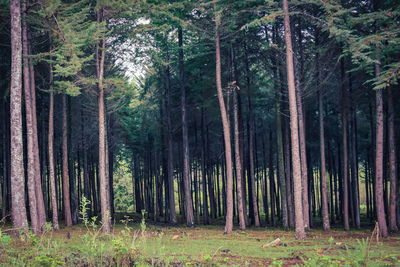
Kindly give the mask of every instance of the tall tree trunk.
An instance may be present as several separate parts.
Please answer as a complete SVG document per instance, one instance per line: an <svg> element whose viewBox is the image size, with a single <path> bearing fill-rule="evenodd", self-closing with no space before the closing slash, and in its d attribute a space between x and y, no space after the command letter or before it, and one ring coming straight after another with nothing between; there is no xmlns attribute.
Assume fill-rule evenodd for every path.
<svg viewBox="0 0 400 267"><path fill-rule="evenodd" d="M382 237L388 236L387 224L386 222L384 202L383 185L383 158L384 136L384 127L383 94L382 89L375 90L376 98L376 139L375 146L376 144L375 157L375 194L376 210L377 218L379 226L379 232ZM377 47L376 57L377 63L375 63L375 73L376 77L379 77L381 72L380 59L380 52Z"/></svg>
<svg viewBox="0 0 400 267"><path fill-rule="evenodd" d="M22 135L22 61L22 51L21 28L21 11L20 0L11 0L10 3L11 29L11 74L10 97L10 124L11 146L11 156L10 160L11 168L11 203L13 227L17 230L27 230L28 226L25 204L24 168L23 140Z"/></svg>
<svg viewBox="0 0 400 267"><path fill-rule="evenodd" d="M37 125L36 98L36 89L34 72L34 68L32 62L32 58L29 61L29 67L30 79L31 87L30 85L31 93L31 99L33 135L33 149L34 157L35 179L35 188L37 201L38 221L40 229L43 227L46 222L46 214L44 200L42 184L42 180L40 163L39 150L38 134ZM28 40L28 53L29 51L29 42Z"/></svg>
<svg viewBox="0 0 400 267"><path fill-rule="evenodd" d="M297 27L298 39L298 48L300 57L299 60L299 67L297 83L296 90L296 97L298 113L299 135L300 149L301 171L302 181L303 209L304 223L306 230L310 229L312 223L310 215L310 211L309 202L310 195L308 191L310 187L308 179L309 170L308 169L308 164L306 142L306 129L305 114L303 105L302 94L303 93L301 88L304 78L303 79L304 65L303 55L302 34L301 27L299 26ZM300 26L300 20L299 23Z"/></svg>
<svg viewBox="0 0 400 267"><path fill-rule="evenodd" d="M170 72L169 65L165 69L165 96L166 100L165 101L166 105L165 110L166 119L167 137L167 159L168 181L168 190L170 218L170 223L174 224L177 223L176 213L175 206L175 201L174 178L173 154L172 132L174 130L172 129L171 116L171 98ZM166 60L169 61L168 50L167 53Z"/></svg>
<svg viewBox="0 0 400 267"><path fill-rule="evenodd" d="M98 122L99 132L99 170L100 192L101 213L102 223L102 231L106 233L111 233L111 211L109 195L109 180L107 176L107 172L106 168L108 168L106 155L107 151L107 147L106 137L107 139L106 115L104 93L103 81L104 77L104 68L106 47L105 46L105 39L102 39L97 47L98 51L96 60L98 65ZM98 21L102 22L104 10L100 9L98 13Z"/></svg>
<svg viewBox="0 0 400 267"><path fill-rule="evenodd" d="M181 92L181 101L182 123L182 138L183 160L183 174L184 196L184 200L186 223L189 227L194 225L194 220L192 198L191 190L190 171L189 147L188 134L187 118L186 101L186 89L184 69L183 39L183 32L181 26L178 30L179 59L179 73Z"/></svg>
<svg viewBox="0 0 400 267"><path fill-rule="evenodd" d="M389 217L389 231L398 231L396 210L398 198L397 194L398 190L397 179L397 166L396 147L395 124L395 113L393 103L393 98L392 89L390 86L388 89L387 104L388 102L388 136L389 158L389 166L390 188L390 194Z"/></svg>
<svg viewBox="0 0 400 267"><path fill-rule="evenodd" d="M235 153L236 174L237 182L237 193L238 209L239 225L241 230L245 230L246 226L242 192L243 194L242 185L242 164L240 152L239 138L239 134L238 111L238 102L237 97L238 91L237 93L238 88L234 88L234 97L233 101L234 111L233 109L234 115L234 131Z"/></svg>
<svg viewBox="0 0 400 267"><path fill-rule="evenodd" d="M221 116L223 128L225 149L226 171L226 216L225 229L224 233L228 234L232 233L233 229L233 183L232 164L231 141L230 125L228 120L227 111L225 105L222 86L221 73L221 66L220 35L221 15L219 11L215 10L215 42L216 72L216 83Z"/></svg>
<svg viewBox="0 0 400 267"><path fill-rule="evenodd" d="M295 219L296 239L304 239L306 238L303 214L302 189L301 165L300 158L299 135L298 115L297 106L295 80L294 74L293 51L292 45L290 23L288 2L287 0L283 0L284 18L285 37L286 49L286 60L287 70L288 90L289 98L290 120L291 136L292 150L292 163L294 186Z"/></svg>
<svg viewBox="0 0 400 267"><path fill-rule="evenodd" d="M70 196L70 188L69 169L68 165L69 161L68 144L68 130L67 107L67 95L63 94L62 97L62 176L63 184L62 182L63 192L64 214L65 223L68 227L72 225L71 205Z"/></svg>
<svg viewBox="0 0 400 267"><path fill-rule="evenodd" d="M49 107L49 111L48 134L48 162L49 166L48 167L49 173L51 202L52 210L52 214L53 228L57 230L58 228L59 230L58 213L57 197L56 190L55 168L54 155L54 94L52 86L53 82L52 65L50 65L50 84Z"/></svg>
<svg viewBox="0 0 400 267"><path fill-rule="evenodd" d="M252 102L252 97L250 85L250 72L248 58L247 46L245 45L244 50L245 48L245 55L246 77L246 83L248 98L248 109L249 114L248 127L248 140L249 144L248 151L248 160L249 190L249 200L251 211L252 221L256 227L260 226L260 221L258 209L257 195L256 192L255 179L254 156L254 128L255 126L253 109Z"/></svg>
<svg viewBox="0 0 400 267"><path fill-rule="evenodd" d="M277 135L277 139L278 173L278 178L280 182L280 186L281 194L280 194L282 210L282 222L284 229L288 228L288 212L287 197L287 193L285 175L284 155L283 146L283 134L282 127L281 104L281 94L279 88L275 96L277 96L276 103L276 126L277 130L276 135ZM276 79L278 78L278 69L275 73Z"/></svg>
<svg viewBox="0 0 400 267"><path fill-rule="evenodd" d="M353 225L358 229L360 228L360 219L359 190L358 167L358 162L357 139L357 113L355 103L353 102L352 89L352 76L349 72L349 91L351 95L350 98L351 103L350 108L351 106L350 113L350 126L351 124L350 138L351 142L350 147L351 154L350 152L351 160L350 158L351 174L351 184L350 188L352 208Z"/></svg>
<svg viewBox="0 0 400 267"><path fill-rule="evenodd" d="M26 121L27 149L27 159L28 157L27 166L27 183L29 204L30 218L33 232L37 234L41 232L41 227L39 223L39 218L35 185L36 180L35 177L35 160L33 138L33 127L31 91L30 85L31 86L29 69L28 48L28 38L26 18L26 4L25 1L22 5L23 18L22 23L22 31L23 61L24 93L25 99Z"/></svg>
<svg viewBox="0 0 400 267"><path fill-rule="evenodd" d="M326 231L330 229L329 212L328 203L327 180L326 175L327 173L326 168L325 145L324 121L323 106L323 100L322 87L320 83L320 79L318 78L319 82L318 100L319 110L319 125L320 149L320 158L321 170L320 168L321 176L321 191L322 209L322 213L323 229ZM320 74L318 70L317 76L319 77ZM317 69L319 63L317 60ZM316 59L318 60L318 55Z"/></svg>
<svg viewBox="0 0 400 267"><path fill-rule="evenodd" d="M321 82L321 76L322 74L319 68L320 59L319 61L319 52L316 55L316 64L317 72L316 76L318 83L318 106L319 124L320 158L320 164L321 186L321 190L322 212L322 218L323 228L325 231L330 230L329 209L328 205L327 178L326 179L327 173L326 167L325 144L325 140L324 117L324 111L323 94ZM316 43L319 44L319 33L317 29L316 38ZM332 201L330 205L333 205Z"/></svg>
<svg viewBox="0 0 400 267"><path fill-rule="evenodd" d="M271 224L272 226L276 226L276 209L277 211L276 204L276 197L275 180L275 176L273 160L273 144L272 131L270 128L269 133L269 182L270 196L271 216Z"/></svg>
<svg viewBox="0 0 400 267"><path fill-rule="evenodd" d="M208 220L209 215L208 208L207 184L207 180L206 159L206 138L204 130L205 126L204 124L205 118L204 109L202 106L201 113L201 137L202 141L201 156L202 172L201 170L202 176L202 189L203 209L203 222L205 225L209 224L209 218Z"/></svg>
<svg viewBox="0 0 400 267"><path fill-rule="evenodd" d="M342 161L343 161L342 168L342 189L343 193L342 198L342 202L343 212L342 212L344 227L345 231L350 229L349 222L349 188L348 165L348 104L347 102L348 100L346 84L346 75L344 67L344 59L341 63L342 87L342 113L341 117L342 125L342 154L343 152Z"/></svg>

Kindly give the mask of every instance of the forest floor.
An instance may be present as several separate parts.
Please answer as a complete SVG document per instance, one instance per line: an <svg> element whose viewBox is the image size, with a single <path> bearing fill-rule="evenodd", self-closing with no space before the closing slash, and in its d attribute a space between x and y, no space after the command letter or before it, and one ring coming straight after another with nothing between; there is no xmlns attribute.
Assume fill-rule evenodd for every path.
<svg viewBox="0 0 400 267"><path fill-rule="evenodd" d="M16 238L10 236L4 226L0 233L0 266L191 266L294 266L298 265L315 266L400 266L400 235L393 235L388 238L378 240L371 234L371 230L359 230L346 232L341 230L334 230L327 232L320 230L313 230L308 232L306 241L298 241L294 239L294 232L276 229L260 228L251 228L245 231L237 231L229 235L223 235L223 226L200 226L192 228L162 225L155 225L137 222L131 222L123 224L115 224L111 235L102 235L98 227L89 224L64 227L59 231L48 230L41 236L26 234ZM264 245L278 238L284 244L268 247Z"/></svg>

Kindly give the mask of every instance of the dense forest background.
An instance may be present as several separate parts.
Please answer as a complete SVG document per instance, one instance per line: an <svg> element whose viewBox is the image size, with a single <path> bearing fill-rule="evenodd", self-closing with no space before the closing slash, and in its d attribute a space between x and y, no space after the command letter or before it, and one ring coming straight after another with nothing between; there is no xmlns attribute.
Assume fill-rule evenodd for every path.
<svg viewBox="0 0 400 267"><path fill-rule="evenodd" d="M332 226L356 229L377 224L381 236L387 236L389 231L398 231L400 215L398 180L400 123L399 90L400 49L399 0L352 1L318 0L296 1L223 0L179 1L149 0L30 0L26 1L12 0L0 3L0 140L1 216L19 229L26 229L29 221L34 232L39 234L47 220L58 230L60 221L68 225L80 223L79 206L89 201L89 216L99 216L105 232L110 232L113 218L120 212L146 212L147 217L157 222L194 224L213 224L225 220L225 233L230 233L237 223L241 229L251 226L295 228L297 238L305 238L305 230L322 227L326 231Z"/></svg>

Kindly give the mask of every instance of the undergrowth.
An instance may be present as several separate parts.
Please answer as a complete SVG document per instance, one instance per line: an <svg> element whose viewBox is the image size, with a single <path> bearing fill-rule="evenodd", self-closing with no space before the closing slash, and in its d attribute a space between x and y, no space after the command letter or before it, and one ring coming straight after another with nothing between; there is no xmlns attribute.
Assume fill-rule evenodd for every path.
<svg viewBox="0 0 400 267"><path fill-rule="evenodd" d="M311 237L305 241L296 241L291 236L291 232L275 230L262 230L258 229L236 232L230 236L222 235L219 227L183 228L154 227L146 223L146 211L142 211L140 222L134 225L133 219L127 216L123 217L118 224L113 227L114 231L110 234L102 234L102 222L96 217L89 217L88 212L89 201L83 198L79 213L81 222L81 226L68 227L58 231L54 231L51 224L46 224L41 235L36 235L31 232L21 233L18 238L14 238L9 235L5 227L0 228L0 266L134 266L224 266L228 265L241 266L285 266L289 265L322 266L400 266L400 252L395 248L365 235L365 237L352 239L344 238L343 232L336 232L335 238L331 237L327 240L322 233L317 231L310 233ZM280 236L286 246L263 248L262 245L273 240ZM399 244L399 239L395 237L395 243Z"/></svg>

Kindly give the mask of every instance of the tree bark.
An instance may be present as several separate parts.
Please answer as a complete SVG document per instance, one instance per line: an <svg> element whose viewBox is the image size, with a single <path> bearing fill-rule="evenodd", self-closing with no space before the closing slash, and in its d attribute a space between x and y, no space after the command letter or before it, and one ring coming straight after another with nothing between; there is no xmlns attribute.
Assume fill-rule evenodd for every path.
<svg viewBox="0 0 400 267"><path fill-rule="evenodd" d="M349 188L348 165L348 108L347 99L348 99L347 95L346 80L346 76L344 66L344 61L342 60L341 64L342 86L342 110L341 114L342 130L342 162L343 160L342 169L342 189L343 193L342 198L342 202L343 212L342 212L344 227L345 231L350 229L349 222Z"/></svg>
<svg viewBox="0 0 400 267"><path fill-rule="evenodd" d="M33 130L33 149L34 157L35 179L35 188L37 201L38 221L40 229L43 227L46 222L46 214L44 200L42 184L42 179L40 163L39 151L38 132L37 127L38 123L37 123L36 100L36 89L34 72L34 68L32 62L32 58L29 61L29 68L31 87L30 85L31 93L31 101ZM28 53L29 51L29 42L28 40Z"/></svg>
<svg viewBox="0 0 400 267"><path fill-rule="evenodd" d="M29 204L30 218L32 229L35 234L39 234L41 231L41 227L39 222L39 218L35 182L36 184L35 160L33 138L33 127L31 91L31 85L30 78L28 52L28 38L26 18L26 5L25 1L22 5L23 20L22 21L22 31L23 63L24 91L25 100L26 122L27 148L27 183Z"/></svg>
<svg viewBox="0 0 400 267"><path fill-rule="evenodd" d="M390 86L388 89L388 95L387 100L388 106L388 136L389 158L389 166L390 188L390 194L389 217L389 231L398 231L396 210L398 198L397 194L398 190L397 179L397 166L396 147L395 124L395 113L393 103L393 98L392 89Z"/></svg>
<svg viewBox="0 0 400 267"><path fill-rule="evenodd" d="M299 132L297 102L294 72L293 53L290 24L288 1L287 0L283 0L284 18L285 37L286 47L286 60L287 70L288 90L289 98L290 120L292 150L292 163L294 186L295 217L296 238L301 240L306 238L303 214L302 189L302 184L300 155L299 138Z"/></svg>
<svg viewBox="0 0 400 267"><path fill-rule="evenodd" d="M165 69L165 106L166 104L165 110L166 120L167 136L166 134L167 140L167 160L168 182L168 189L169 205L169 209L170 223L175 224L177 223L177 220L175 206L175 198L174 193L175 195L174 184L174 177L173 154L172 131L171 114L171 98L170 93L171 89L170 80L170 70L168 65ZM169 61L168 50L167 53L166 60Z"/></svg>
<svg viewBox="0 0 400 267"><path fill-rule="evenodd" d="M329 209L328 205L327 174L326 166L325 145L324 113L323 92L321 82L321 77L322 73L319 67L320 62L319 57L319 52L316 55L316 64L317 72L316 76L318 84L318 104L319 126L319 130L320 152L320 165L321 185L322 219L323 229L326 231L330 230ZM317 30L316 37L316 44L319 44L319 34ZM333 205L332 200L330 205ZM331 188L332 191L332 185Z"/></svg>
<svg viewBox="0 0 400 267"><path fill-rule="evenodd" d="M278 175L280 183L280 188L281 192L280 196L281 200L282 216L282 224L285 229L289 227L288 220L288 214L287 195L286 182L285 177L285 173L283 141L282 121L281 110L281 93L279 88L277 85L276 90L277 90L276 95L276 126L277 130L276 132L278 164ZM279 72L277 66L275 77L277 81Z"/></svg>
<svg viewBox="0 0 400 267"><path fill-rule="evenodd" d="M62 185L63 189L63 193L64 215L65 223L68 227L72 225L71 205L70 196L70 188L69 169L68 162L69 164L68 141L68 130L67 107L67 95L63 94L62 97L62 107L63 105L62 114L62 175L63 181Z"/></svg>
<svg viewBox="0 0 400 267"><path fill-rule="evenodd" d="M52 214L53 228L57 230L58 228L59 230L58 213L57 197L56 190L55 170L54 155L54 93L55 92L51 91L49 97L49 112L48 143L48 150L49 170L50 190L51 198ZM52 87L52 78L50 78L50 86ZM50 69L50 77L52 77L52 69Z"/></svg>
<svg viewBox="0 0 400 267"><path fill-rule="evenodd" d="M242 164L240 152L239 135L238 111L238 106L237 93L238 87L234 89L234 96L233 102L234 110L234 131L235 153L236 174L237 182L237 194L238 208L239 226L241 230L245 230L246 226L242 192L243 194L242 185Z"/></svg>
<svg viewBox="0 0 400 267"><path fill-rule="evenodd" d="M376 144L375 155L375 194L376 210L377 218L379 226L379 232L382 237L387 237L388 233L386 220L385 213L384 201L383 186L383 161L384 127L383 100L383 94L382 89L375 90L376 102L376 139L375 146ZM376 78L380 76L381 69L380 62L380 55L378 47L377 49L377 55L376 57L377 63L375 63L375 72Z"/></svg>
<svg viewBox="0 0 400 267"><path fill-rule="evenodd" d="M105 39L102 39L97 47L99 51L97 52L98 76L98 116L99 138L99 168L100 196L101 209L102 227L102 231L105 233L111 233L111 212L109 190L109 180L107 176L107 155L106 157L107 149L107 140L106 142L107 135L106 118L104 85L103 84L104 75L105 53L106 52ZM97 15L98 17L98 21L103 21L103 9L100 9Z"/></svg>
<svg viewBox="0 0 400 267"><path fill-rule="evenodd" d="M203 212L203 222L205 225L209 224L209 218L208 220L209 215L208 208L207 184L207 180L206 159L206 138L204 130L205 126L205 118L204 109L202 106L201 113L201 137L202 143L201 154L202 182Z"/></svg>
<svg viewBox="0 0 400 267"><path fill-rule="evenodd" d="M322 210L322 214L323 228L325 231L330 230L329 212L328 205L327 179L326 176L327 173L326 168L325 145L324 121L323 106L323 100L322 87L319 82L318 100L319 110L319 125L320 149L320 158L321 170L320 168L321 176L321 190ZM320 74L318 70L318 77ZM317 65L318 67L318 60Z"/></svg>
<svg viewBox="0 0 400 267"><path fill-rule="evenodd" d="M215 10L215 42L216 72L216 83L221 116L223 128L225 149L226 171L226 216L225 229L224 233L228 234L232 233L233 229L233 183L232 164L231 141L230 125L228 120L227 111L225 105L222 86L221 73L221 66L220 35L221 15L219 11Z"/></svg>
<svg viewBox="0 0 400 267"><path fill-rule="evenodd" d="M11 146L11 159L10 157L11 171L11 203L13 227L17 230L21 230L26 231L28 227L27 216L25 205L24 169L23 139L22 136L22 80L22 51L21 28L21 6L19 0L10 0L11 32L11 74L10 97L10 124Z"/></svg>
<svg viewBox="0 0 400 267"><path fill-rule="evenodd" d="M190 166L188 132L187 120L186 99L186 89L184 69L183 39L183 32L181 26L178 30L179 59L179 73L181 92L181 97L182 129L182 138L183 160L183 176L184 196L184 200L186 223L189 227L194 225L194 219L192 197L191 191L190 170Z"/></svg>

